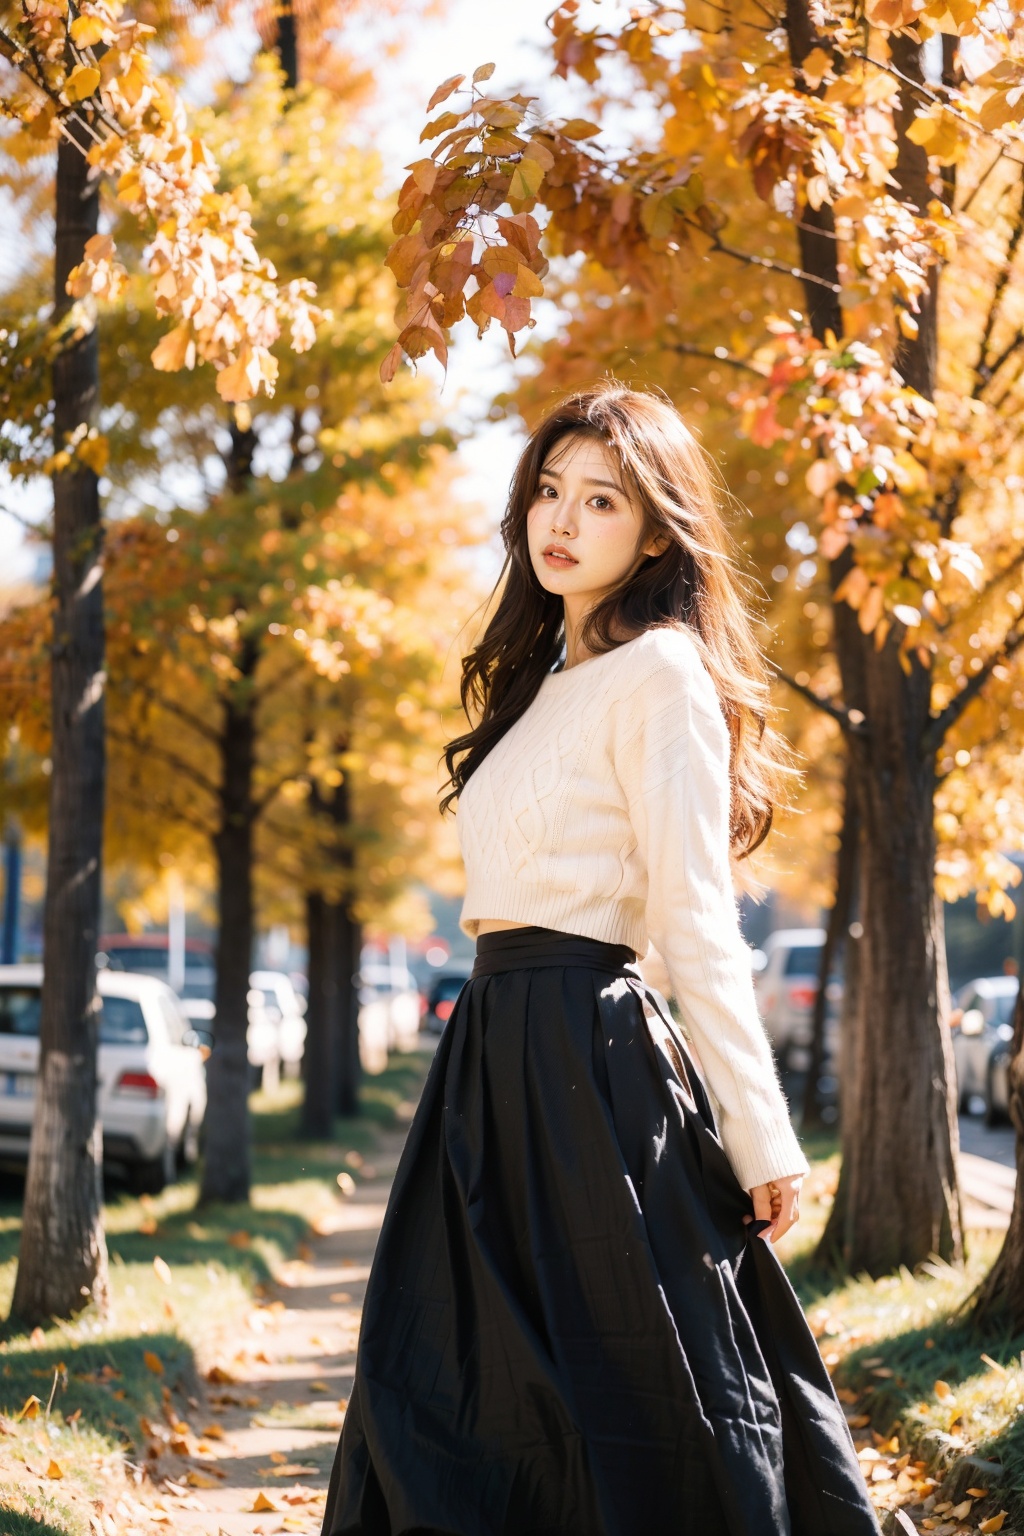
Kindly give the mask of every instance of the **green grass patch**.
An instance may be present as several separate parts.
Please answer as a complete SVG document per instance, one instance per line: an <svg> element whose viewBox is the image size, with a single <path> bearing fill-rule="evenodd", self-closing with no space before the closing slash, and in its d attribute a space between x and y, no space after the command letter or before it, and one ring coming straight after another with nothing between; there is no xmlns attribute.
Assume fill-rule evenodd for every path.
<svg viewBox="0 0 1024 1536"><path fill-rule="evenodd" d="M134 1466L143 1454L145 1422L173 1411L187 1418L190 1399L200 1394L200 1373L217 1339L265 1293L278 1266L295 1254L314 1220L338 1202L337 1174L344 1168L359 1180L378 1147L380 1132L404 1125L422 1082L428 1061L419 1053L393 1059L383 1074L365 1081L363 1116L336 1122L334 1141L315 1145L298 1140L302 1084L286 1081L273 1093L252 1095L253 1181L251 1205L198 1206L196 1180L187 1178L154 1197L135 1197L111 1188L105 1209L111 1300L110 1314L101 1321L90 1308L73 1321L25 1334L8 1327L0 1338L0 1530L4 1536L89 1536L89 1514L132 1504ZM10 1311L20 1230L21 1181L8 1176L0 1185L0 1317ZM128 1525L123 1514L113 1514L119 1529ZM52 1462L61 1476L46 1476Z"/></svg>

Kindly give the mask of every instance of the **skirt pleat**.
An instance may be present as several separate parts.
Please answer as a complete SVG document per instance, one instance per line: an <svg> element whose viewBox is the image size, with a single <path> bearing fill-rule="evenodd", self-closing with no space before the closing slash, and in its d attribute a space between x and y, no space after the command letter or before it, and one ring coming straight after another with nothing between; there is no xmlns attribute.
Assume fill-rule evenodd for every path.
<svg viewBox="0 0 1024 1536"><path fill-rule="evenodd" d="M366 1293L355 1381L328 1494L323 1536L648 1536L690 1531L715 1536L876 1536L877 1528L842 1411L789 1281L759 1229L716 1135L711 1105L674 1026L618 947L531 930L487 936L478 948L495 969L467 982L441 1039L395 1180Z"/></svg>

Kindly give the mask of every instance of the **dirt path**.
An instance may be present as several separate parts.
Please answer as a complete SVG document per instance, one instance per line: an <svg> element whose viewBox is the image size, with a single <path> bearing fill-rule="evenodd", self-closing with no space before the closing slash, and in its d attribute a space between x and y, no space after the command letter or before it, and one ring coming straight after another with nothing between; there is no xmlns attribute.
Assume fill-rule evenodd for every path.
<svg viewBox="0 0 1024 1536"><path fill-rule="evenodd" d="M405 1133L384 1134L374 1158L375 1176L364 1180L338 1209L322 1222L302 1257L285 1265L274 1288L238 1322L237 1332L222 1339L209 1371L206 1404L190 1399L188 1419L181 1422L175 1448L175 1425L155 1427L158 1442L167 1442L154 1470L155 1528L213 1536L276 1536L280 1531L309 1536L319 1532L327 1483L353 1378L361 1306L380 1225Z"/></svg>

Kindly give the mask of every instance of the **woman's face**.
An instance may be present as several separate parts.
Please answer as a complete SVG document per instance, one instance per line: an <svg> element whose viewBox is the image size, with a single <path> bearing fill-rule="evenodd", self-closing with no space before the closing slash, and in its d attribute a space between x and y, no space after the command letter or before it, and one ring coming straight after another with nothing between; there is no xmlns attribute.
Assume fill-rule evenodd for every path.
<svg viewBox="0 0 1024 1536"><path fill-rule="evenodd" d="M642 549L643 514L628 494L615 458L598 439L578 434L569 434L555 442L542 468L536 498L527 516L528 548L533 569L542 588L565 599L567 619L574 623L632 570L645 555L658 553L654 538Z"/></svg>

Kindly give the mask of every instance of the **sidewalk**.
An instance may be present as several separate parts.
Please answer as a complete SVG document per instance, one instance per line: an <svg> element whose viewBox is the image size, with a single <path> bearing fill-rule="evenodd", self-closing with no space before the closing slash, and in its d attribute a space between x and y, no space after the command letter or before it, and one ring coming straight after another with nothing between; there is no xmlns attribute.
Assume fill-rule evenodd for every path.
<svg viewBox="0 0 1024 1536"><path fill-rule="evenodd" d="M172 1477L158 1486L154 1501L157 1529L206 1536L275 1536L280 1533L315 1536L320 1530L328 1479L352 1382L361 1308L371 1260L405 1133L384 1133L374 1160L376 1177L364 1183L319 1226L303 1259L286 1264L278 1276L276 1290L240 1320L237 1334L225 1340L207 1376L209 1412L193 1414L197 1454L182 1458L163 1456L159 1466Z"/></svg>

